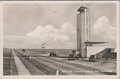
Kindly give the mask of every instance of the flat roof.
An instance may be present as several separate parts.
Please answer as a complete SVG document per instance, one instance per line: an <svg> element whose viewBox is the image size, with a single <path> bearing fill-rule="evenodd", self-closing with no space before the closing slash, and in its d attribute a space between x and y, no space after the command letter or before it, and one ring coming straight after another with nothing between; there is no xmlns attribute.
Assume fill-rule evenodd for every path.
<svg viewBox="0 0 120 79"><path fill-rule="evenodd" d="M88 41L84 43L89 44L98 44L109 43L107 42L96 42Z"/></svg>

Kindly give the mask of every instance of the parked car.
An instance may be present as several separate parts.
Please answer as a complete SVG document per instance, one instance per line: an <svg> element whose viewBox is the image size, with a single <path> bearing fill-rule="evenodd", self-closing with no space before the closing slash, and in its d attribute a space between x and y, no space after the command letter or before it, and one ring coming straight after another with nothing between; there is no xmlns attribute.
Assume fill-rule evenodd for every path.
<svg viewBox="0 0 120 79"><path fill-rule="evenodd" d="M81 54L76 53L76 51L71 51L73 52L69 54L69 60L72 60L79 59L80 55Z"/></svg>
<svg viewBox="0 0 120 79"><path fill-rule="evenodd" d="M50 56L58 56L58 52L52 52L51 51Z"/></svg>
<svg viewBox="0 0 120 79"><path fill-rule="evenodd" d="M25 59L29 59L29 55L28 52L25 51L25 49L22 50L22 55Z"/></svg>
<svg viewBox="0 0 120 79"><path fill-rule="evenodd" d="M95 55L91 55L89 58L90 63L91 62L93 62L97 61L96 56Z"/></svg>

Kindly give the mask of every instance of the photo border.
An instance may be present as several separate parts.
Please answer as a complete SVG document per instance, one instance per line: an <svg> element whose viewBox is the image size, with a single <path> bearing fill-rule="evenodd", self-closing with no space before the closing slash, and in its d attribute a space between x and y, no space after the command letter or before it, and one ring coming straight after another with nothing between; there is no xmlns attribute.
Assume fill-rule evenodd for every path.
<svg viewBox="0 0 120 79"><path fill-rule="evenodd" d="M119 7L120 9L119 4L120 6L119 1L1 1L0 6L0 13L1 11L0 18L1 16L0 21L1 21L0 24L1 25L0 28L0 59L1 57L0 61L1 67L0 65L0 70L1 72L2 71L1 73L0 71L0 75L2 78L3 79L28 79L26 78L33 79L66 79L64 78L69 79L73 79L73 78L77 79L81 79L79 78L84 79L89 79L87 78L92 79L107 79L105 78L114 79L119 79L120 74L119 70L120 72L120 64L119 59L120 61L120 56L119 51L120 53L119 47L120 49L119 45L120 45L119 39L120 41L119 36L120 38L119 32L120 34L119 29L120 29L119 26L119 17L120 19L119 14L119 9L120 11ZM116 36L117 40L117 75L62 75L64 76L60 75L55 76L57 75L48 75L50 76L46 75L19 75L17 76L13 75L9 75L7 76L3 75L3 7L4 4L14 4L12 3L16 4L20 4L24 3L26 4L30 4L37 3L35 4L44 3L62 3L60 4L65 3L115 3L116 5L116 18L117 16L116 20L117 28L116 26L117 34L117 38Z"/></svg>

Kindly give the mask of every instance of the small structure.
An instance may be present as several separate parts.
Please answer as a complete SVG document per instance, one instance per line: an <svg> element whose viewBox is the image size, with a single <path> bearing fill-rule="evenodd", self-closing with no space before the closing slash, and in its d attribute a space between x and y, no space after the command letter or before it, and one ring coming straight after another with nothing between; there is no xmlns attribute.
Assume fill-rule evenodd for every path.
<svg viewBox="0 0 120 79"><path fill-rule="evenodd" d="M116 55L117 57L116 52L113 51L116 49L112 48L107 48L102 51L96 54L95 54L97 59L116 59Z"/></svg>
<svg viewBox="0 0 120 79"><path fill-rule="evenodd" d="M116 59L117 55L114 48L107 48L98 53L90 56L89 59L90 62L94 62L101 59L109 60L110 59Z"/></svg>

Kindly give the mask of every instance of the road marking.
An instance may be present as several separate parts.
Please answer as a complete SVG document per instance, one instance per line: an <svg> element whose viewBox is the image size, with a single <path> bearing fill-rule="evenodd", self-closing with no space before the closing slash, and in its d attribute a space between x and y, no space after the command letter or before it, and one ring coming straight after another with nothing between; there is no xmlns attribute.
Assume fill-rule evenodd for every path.
<svg viewBox="0 0 120 79"><path fill-rule="evenodd" d="M27 68L25 66L21 61L17 55L15 54L14 50L12 50L13 56L14 54L14 59L17 67L18 73L18 75L31 75Z"/></svg>

